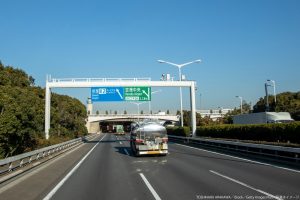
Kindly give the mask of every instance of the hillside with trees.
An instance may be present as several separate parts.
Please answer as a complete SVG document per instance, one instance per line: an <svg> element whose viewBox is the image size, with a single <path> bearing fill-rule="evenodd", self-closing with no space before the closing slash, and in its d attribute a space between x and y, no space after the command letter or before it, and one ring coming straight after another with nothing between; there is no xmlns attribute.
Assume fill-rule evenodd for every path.
<svg viewBox="0 0 300 200"><path fill-rule="evenodd" d="M85 126L86 110L84 105L78 100L64 95L52 94L51 111L51 119L50 140L44 140L44 118L45 90L42 88L34 86L34 77L27 75L23 70L8 66L4 66L0 61L0 158L16 155L25 152L33 150L40 147L60 142L87 134L87 131Z"/></svg>

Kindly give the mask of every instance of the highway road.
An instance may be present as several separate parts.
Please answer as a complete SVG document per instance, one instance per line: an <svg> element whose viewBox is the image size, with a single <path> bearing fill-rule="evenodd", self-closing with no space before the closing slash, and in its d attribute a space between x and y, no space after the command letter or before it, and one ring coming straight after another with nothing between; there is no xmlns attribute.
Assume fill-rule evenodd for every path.
<svg viewBox="0 0 300 200"><path fill-rule="evenodd" d="M0 190L1 199L36 199L49 199L58 200L73 199L145 199L196 199L300 199L300 171L287 169L254 162L205 150L174 143L169 143L169 155L163 156L134 157L129 147L129 136L116 136L112 134L106 133L70 153L63 158L59 159L33 175L29 175L24 180L13 183L5 189Z"/></svg>

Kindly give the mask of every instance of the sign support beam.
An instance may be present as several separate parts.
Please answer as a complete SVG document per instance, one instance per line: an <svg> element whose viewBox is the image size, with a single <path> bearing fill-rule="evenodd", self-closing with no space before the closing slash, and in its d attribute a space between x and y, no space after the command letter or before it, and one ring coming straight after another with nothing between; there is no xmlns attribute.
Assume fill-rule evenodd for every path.
<svg viewBox="0 0 300 200"><path fill-rule="evenodd" d="M46 81L45 98L45 139L49 139L50 122L51 98L51 88L80 88L103 87L142 87L186 87L190 88L191 115L191 119L192 135L196 137L196 121L195 88L195 81L159 81L141 80L135 79L128 81L127 79L121 80L123 79L116 79L113 81L107 81L107 79L98 79L96 80L88 78L84 79L80 78L80 79L73 78L67 79L48 79L48 77Z"/></svg>
<svg viewBox="0 0 300 200"><path fill-rule="evenodd" d="M191 114L191 119L192 135L194 137L196 137L196 110L195 93L195 82L192 82L192 84L190 88L190 98Z"/></svg>
<svg viewBox="0 0 300 200"><path fill-rule="evenodd" d="M51 106L51 92L50 88L48 84L48 82L46 82L45 97L45 137L48 141L49 137L50 123L50 116L51 112L50 114Z"/></svg>

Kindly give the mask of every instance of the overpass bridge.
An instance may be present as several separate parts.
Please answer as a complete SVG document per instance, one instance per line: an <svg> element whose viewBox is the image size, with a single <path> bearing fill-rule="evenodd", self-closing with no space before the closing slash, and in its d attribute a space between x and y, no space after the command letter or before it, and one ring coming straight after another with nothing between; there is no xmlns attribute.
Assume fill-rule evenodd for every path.
<svg viewBox="0 0 300 200"><path fill-rule="evenodd" d="M179 122L180 117L177 115L171 115L165 114L167 115L157 114L126 114L102 115L104 114L96 115L93 114L88 116L86 126L89 132L91 133L95 133L99 131L99 122L105 122L103 121L109 122L113 122L118 121L122 122L135 121L140 121L146 119L156 119L163 122L168 121L175 122Z"/></svg>
<svg viewBox="0 0 300 200"><path fill-rule="evenodd" d="M161 121L171 121L178 122L179 120L179 116L177 115L170 115L146 114L116 114L114 115L89 115L88 118L88 122L92 122L109 121L114 121L116 120L125 121L149 119L157 119Z"/></svg>

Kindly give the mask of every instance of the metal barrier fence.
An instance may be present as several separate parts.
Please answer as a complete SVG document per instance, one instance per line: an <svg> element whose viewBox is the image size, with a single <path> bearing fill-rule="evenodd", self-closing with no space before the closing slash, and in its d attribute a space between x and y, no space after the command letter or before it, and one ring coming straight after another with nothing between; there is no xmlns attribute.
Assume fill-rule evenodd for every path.
<svg viewBox="0 0 300 200"><path fill-rule="evenodd" d="M10 157L0 160L0 175L10 172L17 168L19 168L25 165L29 164L33 162L49 156L67 149L83 142L89 139L95 135L90 135L84 137L75 139L58 144L46 147L36 150L18 155Z"/></svg>
<svg viewBox="0 0 300 200"><path fill-rule="evenodd" d="M59 79L53 78L54 79L49 78L48 82L116 82L114 81L121 82L130 82L147 81L151 81L151 78L147 77L142 77L144 78L63 78Z"/></svg>
<svg viewBox="0 0 300 200"><path fill-rule="evenodd" d="M189 137L185 137L173 136L169 135L170 142L172 140L186 143L190 144L207 146L208 147L212 147L220 149L229 150L237 152L241 152L255 154L270 157L277 159L288 161L296 162L298 163L299 162L300 148L286 147L282 146L268 145L260 144L256 144L240 142L229 141L225 141L210 139L199 138Z"/></svg>

